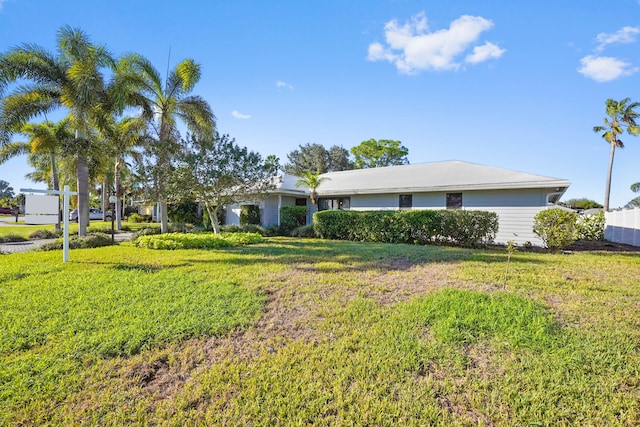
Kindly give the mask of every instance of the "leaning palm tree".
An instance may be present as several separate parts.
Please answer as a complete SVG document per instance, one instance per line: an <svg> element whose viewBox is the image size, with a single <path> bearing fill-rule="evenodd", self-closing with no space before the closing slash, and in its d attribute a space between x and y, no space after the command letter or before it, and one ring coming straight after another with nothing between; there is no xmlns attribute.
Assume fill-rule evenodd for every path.
<svg viewBox="0 0 640 427"><path fill-rule="evenodd" d="M308 188L310 192L310 199L313 205L317 205L317 189L321 183L330 179L326 177L320 177L319 174L315 174L309 171L305 171L300 179L296 182L295 187L301 187L303 186Z"/></svg>
<svg viewBox="0 0 640 427"><path fill-rule="evenodd" d="M123 86L129 88L129 93L137 93L142 96L137 101L146 106L146 110L153 112L152 126L157 139L150 150L155 159L155 166L152 180L160 210L161 233L168 232L167 201L168 195L167 180L170 170L172 151L178 148L177 119L181 120L194 135L212 137L214 133L215 117L209 105L202 97L190 95L201 76L200 65L190 59L186 59L176 65L164 82L158 70L145 58L139 55L130 55L121 61L117 78Z"/></svg>
<svg viewBox="0 0 640 427"><path fill-rule="evenodd" d="M79 223L79 235L85 235L89 217L89 168L86 156L90 146L89 136L92 119L101 111L97 108L103 100L106 92L106 85L102 69L115 67L115 62L106 48L92 43L85 32L66 26L59 29L57 35L57 54L53 54L36 45L26 44L13 48L6 53L0 56L0 97L11 83L25 81L29 84L20 85L2 99L0 110L0 143L7 144L8 135L19 130L22 125L31 119L45 113L62 108L67 110L75 132L75 142L73 148L77 162L77 180Z"/></svg>
<svg viewBox="0 0 640 427"><path fill-rule="evenodd" d="M640 127L636 124L636 120L640 115L635 109L640 107L640 103L636 102L630 103L630 98L626 98L620 101L616 101L610 98L606 102L606 111L607 117L604 118L604 126L594 126L593 131L597 133L602 133L602 138L610 144L610 152L606 185L605 196L603 206L605 212L609 210L609 205L612 171L615 151L616 147L624 149L624 145L618 136L625 132L636 137L640 131Z"/></svg>
<svg viewBox="0 0 640 427"><path fill-rule="evenodd" d="M50 170L45 173L45 180L53 190L60 190L58 167L58 159L63 153L63 147L73 139L73 133L70 126L70 120L66 118L56 123L46 121L41 123L28 123L21 127L20 132L28 137L28 141L24 142L12 142L5 145L0 148L0 165L9 159L19 155L28 154L32 156L42 155L47 158L46 164ZM60 229L60 220L56 224L56 229Z"/></svg>

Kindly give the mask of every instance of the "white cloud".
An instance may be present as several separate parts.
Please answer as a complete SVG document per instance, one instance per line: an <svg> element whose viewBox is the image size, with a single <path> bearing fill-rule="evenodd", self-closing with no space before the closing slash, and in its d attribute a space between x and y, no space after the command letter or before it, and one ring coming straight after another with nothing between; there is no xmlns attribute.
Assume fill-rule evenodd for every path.
<svg viewBox="0 0 640 427"><path fill-rule="evenodd" d="M369 45L367 60L372 61L388 61L394 64L400 72L409 74L425 70L455 70L460 67L459 56L476 42L482 32L486 31L493 27L493 22L482 17L464 15L453 21L447 29L429 31L426 15L422 11L401 26L395 19L385 24L385 37L387 46L377 42ZM482 46L474 46L474 53L467 56L467 62L477 63L502 56L505 50L492 43L486 43Z"/></svg>
<svg viewBox="0 0 640 427"><path fill-rule="evenodd" d="M489 59L496 59L501 57L507 50L501 48L494 44L490 42L486 42L483 46L475 46L472 53L466 56L465 62L473 64L483 62Z"/></svg>
<svg viewBox="0 0 640 427"><path fill-rule="evenodd" d="M0 0L0 12L1 12L3 8L3 4L7 1L5 0Z"/></svg>
<svg viewBox="0 0 640 427"><path fill-rule="evenodd" d="M252 117L251 115L243 114L236 110L233 110L231 113L232 116L237 119L249 119Z"/></svg>
<svg viewBox="0 0 640 427"><path fill-rule="evenodd" d="M625 44L632 43L636 41L636 36L640 34L640 27L634 27L626 26L614 33L600 33L595 37L599 44L596 49L596 51L600 52L607 46L613 44Z"/></svg>
<svg viewBox="0 0 640 427"><path fill-rule="evenodd" d="M282 81L278 81L277 80L276 85L278 88L285 88L290 90L294 90L294 87L290 84L286 82Z"/></svg>
<svg viewBox="0 0 640 427"><path fill-rule="evenodd" d="M609 57L589 55L580 60L581 66L578 70L578 72L589 78L599 82L605 82L614 80L620 77L633 74L639 71L638 68L633 67L628 63L613 57Z"/></svg>

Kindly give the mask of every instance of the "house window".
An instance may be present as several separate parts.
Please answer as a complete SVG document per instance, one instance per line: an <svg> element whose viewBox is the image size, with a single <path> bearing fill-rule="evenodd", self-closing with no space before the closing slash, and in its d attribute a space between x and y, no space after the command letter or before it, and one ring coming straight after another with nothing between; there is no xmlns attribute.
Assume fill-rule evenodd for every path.
<svg viewBox="0 0 640 427"><path fill-rule="evenodd" d="M319 210L349 210L350 206L350 197L345 197L343 198L339 198L331 199L325 198L319 199Z"/></svg>
<svg viewBox="0 0 640 427"><path fill-rule="evenodd" d="M295 205L298 206L306 206L307 200L306 198L296 198L295 201Z"/></svg>
<svg viewBox="0 0 640 427"><path fill-rule="evenodd" d="M410 209L413 207L412 200L412 195L399 195L399 209Z"/></svg>
<svg viewBox="0 0 640 427"><path fill-rule="evenodd" d="M458 209L462 208L463 200L462 193L447 193L446 196L446 208L449 209Z"/></svg>

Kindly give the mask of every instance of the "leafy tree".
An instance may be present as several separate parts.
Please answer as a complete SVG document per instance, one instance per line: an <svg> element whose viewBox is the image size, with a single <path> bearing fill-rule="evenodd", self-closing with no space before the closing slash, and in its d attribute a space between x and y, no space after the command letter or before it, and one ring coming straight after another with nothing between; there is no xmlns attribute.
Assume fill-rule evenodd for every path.
<svg viewBox="0 0 640 427"><path fill-rule="evenodd" d="M353 162L350 158L350 154L348 150L341 146L334 145L329 148L328 153L328 168L327 172L350 170L354 168Z"/></svg>
<svg viewBox="0 0 640 427"><path fill-rule="evenodd" d="M402 146L400 141L388 140L380 140L370 139L352 148L351 152L355 157L354 165L356 169L370 168L397 165L409 164L408 157L408 148Z"/></svg>
<svg viewBox="0 0 640 427"><path fill-rule="evenodd" d="M14 196L14 191L13 187L10 186L9 182L2 180L0 180L0 198L13 198Z"/></svg>
<svg viewBox="0 0 640 427"><path fill-rule="evenodd" d="M606 102L606 111L607 117L604 118L604 126L594 126L593 131L597 133L602 133L602 137L606 142L610 144L610 152L603 210L609 211L609 204L611 185L611 180L615 149L624 147L623 141L618 137L626 131L630 135L637 136L640 131L640 127L637 126L636 120L640 114L635 109L640 107L640 103L634 102L630 104L630 98L626 98L620 101L616 101L610 98Z"/></svg>
<svg viewBox="0 0 640 427"><path fill-rule="evenodd" d="M584 209L584 210L596 208L602 208L602 205L595 201L585 198L573 198L575 199L570 199L566 201L558 203L559 205L567 207L574 209Z"/></svg>
<svg viewBox="0 0 640 427"><path fill-rule="evenodd" d="M322 144L307 144L298 146L300 147L287 155L289 162L284 169L286 173L297 176L301 176L306 172L320 174L328 172L339 171L353 169L353 164L350 159L349 152L341 146L335 145L327 150Z"/></svg>
<svg viewBox="0 0 640 427"><path fill-rule="evenodd" d="M136 93L140 95L132 98L143 106L146 113L153 112L152 116L147 116L151 121L157 140L147 147L144 171L148 178L147 182L153 189L153 194L160 206L161 233L168 232L167 201L169 194L167 182L171 169L171 161L179 147L179 138L177 128L177 120L184 122L189 130L199 141L214 140L215 117L208 103L202 98L191 93L201 78L201 66L191 59L186 59L177 64L170 72L165 82L160 73L149 60L139 55L130 55L122 60L118 68L117 81L128 89L126 93Z"/></svg>
<svg viewBox="0 0 640 427"><path fill-rule="evenodd" d="M300 179L296 182L295 186L298 187L306 186L310 191L310 198L313 205L317 205L317 189L322 182L329 180L329 178L325 177L320 177L319 174L315 174L307 171L303 173Z"/></svg>
<svg viewBox="0 0 640 427"><path fill-rule="evenodd" d="M89 167L86 156L91 144L89 138L91 122L98 119L99 111L98 106L104 99L107 89L102 69L115 67L115 61L105 47L93 44L85 32L66 26L59 29L57 33L57 54L53 54L36 45L26 44L16 47L0 56L0 95L12 83L23 80L32 83L18 86L2 100L0 123L1 144L7 144L11 133L18 131L29 120L39 115L61 108L67 109L76 134L73 148L76 158L79 219L79 235L85 235L89 216Z"/></svg>
<svg viewBox="0 0 640 427"><path fill-rule="evenodd" d="M171 187L175 200L183 200L187 194L204 204L215 233L219 233L218 213L225 206L243 201L263 198L266 192L275 188L275 179L277 172L277 160L272 155L267 162L257 153L237 145L235 140L226 135L213 137L198 135L188 135L182 142L182 148L174 163L175 171L172 176Z"/></svg>

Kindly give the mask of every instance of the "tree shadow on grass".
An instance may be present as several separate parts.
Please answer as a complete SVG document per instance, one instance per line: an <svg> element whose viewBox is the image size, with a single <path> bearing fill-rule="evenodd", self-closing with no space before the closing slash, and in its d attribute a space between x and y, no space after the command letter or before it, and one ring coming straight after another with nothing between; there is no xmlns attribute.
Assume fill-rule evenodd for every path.
<svg viewBox="0 0 640 427"><path fill-rule="evenodd" d="M372 243L311 239L272 238L267 243L215 250L227 254L237 254L237 257L215 258L189 257L185 260L190 263L208 263L233 264L245 266L253 264L284 264L311 271L333 271L382 269L387 270L401 270L408 269L415 265L438 263L458 263L464 261L471 261L489 263L505 263L508 255L505 250L487 249L476 249L442 246L425 246L402 244ZM541 257L519 254L517 262L527 262L541 264L554 262Z"/></svg>

